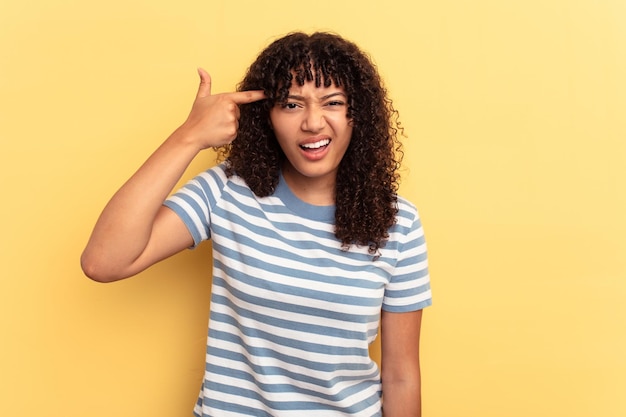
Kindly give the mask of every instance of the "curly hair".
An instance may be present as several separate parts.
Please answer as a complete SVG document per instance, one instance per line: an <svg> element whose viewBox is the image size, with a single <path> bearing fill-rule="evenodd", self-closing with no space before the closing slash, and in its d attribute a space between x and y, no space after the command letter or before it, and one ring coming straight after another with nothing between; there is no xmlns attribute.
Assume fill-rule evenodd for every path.
<svg viewBox="0 0 626 417"><path fill-rule="evenodd" d="M301 86L308 82L315 82L316 87L333 85L344 88L348 98L347 114L354 128L349 146L339 166L335 189L335 234L346 251L352 244L368 246L371 254L377 254L388 238L388 230L395 222L397 211L398 170L403 154L397 136L402 130L395 110L376 68L370 58L353 43L335 34L319 32L308 35L298 31L276 40L263 50L249 68L237 90L263 90L268 100L241 105L237 140L218 150L221 157L226 159L228 176L236 174L244 179L255 194L260 197L272 195L278 183L281 166L286 157L280 147L270 124L269 112L274 105L286 102L293 81Z"/></svg>

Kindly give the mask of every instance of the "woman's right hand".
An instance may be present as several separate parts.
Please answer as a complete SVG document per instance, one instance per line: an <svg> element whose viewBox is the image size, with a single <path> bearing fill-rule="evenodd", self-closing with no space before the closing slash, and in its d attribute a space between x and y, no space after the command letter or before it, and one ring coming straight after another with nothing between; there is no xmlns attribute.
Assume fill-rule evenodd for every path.
<svg viewBox="0 0 626 417"><path fill-rule="evenodd" d="M266 98L263 90L257 90L217 94L211 95L211 76L203 69L199 68L200 83L198 92L187 120L179 127L178 132L189 141L197 145L199 149L218 147L231 143L237 137L239 114L239 105L255 102Z"/></svg>

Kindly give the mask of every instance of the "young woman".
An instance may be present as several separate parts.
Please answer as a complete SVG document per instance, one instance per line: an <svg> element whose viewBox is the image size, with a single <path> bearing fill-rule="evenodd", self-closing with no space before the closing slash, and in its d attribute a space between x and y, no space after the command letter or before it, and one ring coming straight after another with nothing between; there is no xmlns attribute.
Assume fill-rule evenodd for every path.
<svg viewBox="0 0 626 417"><path fill-rule="evenodd" d="M188 119L169 137L111 199L99 219L81 259L86 276L105 283L133 276L164 258L211 238L213 247L213 280L204 382L193 414L200 416L378 416L421 416L419 343L422 309L432 303L423 230L415 206L397 195L399 155L397 115L373 63L354 43L329 33L292 33L271 43L253 62L236 93L212 94L210 74L199 69L201 83ZM170 196L173 188L194 157L205 148L218 148L222 161ZM368 349L381 325L382 370L369 358Z"/></svg>

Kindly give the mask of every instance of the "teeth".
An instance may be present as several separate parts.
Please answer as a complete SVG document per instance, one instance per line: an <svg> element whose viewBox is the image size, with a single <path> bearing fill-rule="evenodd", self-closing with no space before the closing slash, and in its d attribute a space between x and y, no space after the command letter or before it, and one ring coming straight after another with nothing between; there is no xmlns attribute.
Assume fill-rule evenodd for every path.
<svg viewBox="0 0 626 417"><path fill-rule="evenodd" d="M315 149L320 148L324 146L326 146L330 143L330 139L324 139L317 142L311 143L309 143L301 145L302 148L311 149Z"/></svg>

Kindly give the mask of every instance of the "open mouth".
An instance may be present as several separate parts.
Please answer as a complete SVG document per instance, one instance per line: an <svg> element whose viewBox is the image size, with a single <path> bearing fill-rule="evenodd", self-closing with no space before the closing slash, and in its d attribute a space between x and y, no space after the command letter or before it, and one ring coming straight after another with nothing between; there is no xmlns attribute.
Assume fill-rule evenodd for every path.
<svg viewBox="0 0 626 417"><path fill-rule="evenodd" d="M330 144L331 140L327 138L328 139L323 139L316 142L308 143L300 145L300 148L306 151L312 152L321 150L325 148Z"/></svg>

